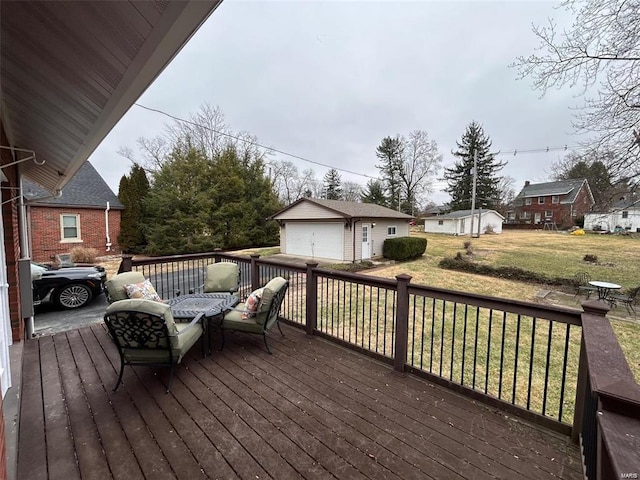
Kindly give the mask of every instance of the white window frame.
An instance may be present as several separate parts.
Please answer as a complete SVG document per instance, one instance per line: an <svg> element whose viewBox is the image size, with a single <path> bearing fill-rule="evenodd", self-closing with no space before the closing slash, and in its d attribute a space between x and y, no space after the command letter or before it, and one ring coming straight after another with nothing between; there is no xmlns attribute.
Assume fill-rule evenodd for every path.
<svg viewBox="0 0 640 480"><path fill-rule="evenodd" d="M442 220L438 220L438 225L443 225L444 223L444 221Z"/></svg>
<svg viewBox="0 0 640 480"><path fill-rule="evenodd" d="M388 226L387 229L387 236L389 237L393 237L397 236L397 227L395 226Z"/></svg>
<svg viewBox="0 0 640 480"><path fill-rule="evenodd" d="M627 219L628 217L629 212L627 211L622 211L622 219Z"/></svg>
<svg viewBox="0 0 640 480"><path fill-rule="evenodd" d="M545 218L553 218L553 211L551 210L546 210L545 213Z"/></svg>
<svg viewBox="0 0 640 480"><path fill-rule="evenodd" d="M73 243L82 241L81 236L80 219L80 215L78 214L65 213L60 215L61 241L61 243ZM76 237L65 237L65 231L64 218L71 217L75 218ZM65 228L71 228L70 226Z"/></svg>
<svg viewBox="0 0 640 480"><path fill-rule="evenodd" d="M531 205L532 203L532 202L531 198L525 198L525 205Z"/></svg>
<svg viewBox="0 0 640 480"><path fill-rule="evenodd" d="M520 212L519 218L522 220L527 220L531 219L531 212L527 211L524 211Z"/></svg>
<svg viewBox="0 0 640 480"><path fill-rule="evenodd" d="M545 203L545 197L543 196L539 196L538 199L538 204L540 205Z"/></svg>
<svg viewBox="0 0 640 480"><path fill-rule="evenodd" d="M552 204L559 204L559 195L553 195L552 198Z"/></svg>

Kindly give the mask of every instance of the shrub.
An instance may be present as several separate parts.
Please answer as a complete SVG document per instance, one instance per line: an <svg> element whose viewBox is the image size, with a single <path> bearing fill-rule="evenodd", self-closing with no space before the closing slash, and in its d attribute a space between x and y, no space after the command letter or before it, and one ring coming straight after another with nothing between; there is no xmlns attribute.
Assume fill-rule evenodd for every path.
<svg viewBox="0 0 640 480"><path fill-rule="evenodd" d="M94 263L98 255L97 250L92 248L79 247L75 247L70 251L71 259L74 263Z"/></svg>
<svg viewBox="0 0 640 480"><path fill-rule="evenodd" d="M420 257L425 253L427 245L427 240L424 238L410 237L403 237L399 238L394 238L386 239L383 244L383 256L386 258L398 261L404 261Z"/></svg>
<svg viewBox="0 0 640 480"><path fill-rule="evenodd" d="M515 267L494 267L487 265L475 263L467 260L458 252L455 258L447 257L443 258L439 263L439 268L462 271L469 273L477 274L519 281L541 283L551 285L559 285L573 287L575 284L573 279L567 279L559 277L548 277L542 274L525 270Z"/></svg>

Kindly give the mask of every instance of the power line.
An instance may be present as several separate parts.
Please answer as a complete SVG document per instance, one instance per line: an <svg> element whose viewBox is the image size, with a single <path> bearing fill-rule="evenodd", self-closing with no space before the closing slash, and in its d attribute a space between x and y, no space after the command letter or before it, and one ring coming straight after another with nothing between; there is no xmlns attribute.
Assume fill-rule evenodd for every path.
<svg viewBox="0 0 640 480"><path fill-rule="evenodd" d="M138 103L133 103L140 108L163 115L177 121L192 125L197 127L206 129L215 133L252 145L293 158L316 165L367 178L376 180L378 178L370 175L345 169L313 160L278 149L225 132L217 130L201 124L175 116L164 111L143 105ZM510 155L517 156L517 154L546 153L557 151L565 151L579 147L575 146L569 146L565 145L557 147L544 147L528 149L516 149L504 152L499 151L494 155Z"/></svg>
<svg viewBox="0 0 640 480"><path fill-rule="evenodd" d="M369 175L326 164L316 161L294 154L258 143L235 135L220 131L198 123L175 116L161 110L148 107L138 103L133 104L143 109L161 114L178 121L209 130L215 133L252 145L290 157L324 167L355 175L361 176L366 178L373 179L378 178Z"/></svg>

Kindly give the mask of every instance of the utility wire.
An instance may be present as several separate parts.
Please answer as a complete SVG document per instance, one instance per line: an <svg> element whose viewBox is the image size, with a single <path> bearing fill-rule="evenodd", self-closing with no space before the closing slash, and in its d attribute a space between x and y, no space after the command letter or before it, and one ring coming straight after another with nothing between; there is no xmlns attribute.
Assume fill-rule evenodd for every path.
<svg viewBox="0 0 640 480"><path fill-rule="evenodd" d="M200 128L204 128L218 134L226 136L233 139L271 151L320 166L372 179L376 179L377 177L337 167L312 160L304 157L271 147L266 146L262 144L239 137L235 135L220 131L192 121L183 119L160 110L145 106L136 102L134 105L146 110L162 114L177 121L183 122Z"/></svg>
<svg viewBox="0 0 640 480"><path fill-rule="evenodd" d="M215 133L252 145L293 158L316 165L375 180L377 177L326 164L316 161L294 154L258 143L226 132L220 131L198 123L178 117L158 109L148 107L139 103L133 103L140 108L163 115L177 121L192 125L197 127L206 129ZM554 151L565 151L578 147L565 145L560 147L545 147L529 149L516 149L504 152L499 151L494 155L510 155L517 156L517 154L542 153L548 153Z"/></svg>

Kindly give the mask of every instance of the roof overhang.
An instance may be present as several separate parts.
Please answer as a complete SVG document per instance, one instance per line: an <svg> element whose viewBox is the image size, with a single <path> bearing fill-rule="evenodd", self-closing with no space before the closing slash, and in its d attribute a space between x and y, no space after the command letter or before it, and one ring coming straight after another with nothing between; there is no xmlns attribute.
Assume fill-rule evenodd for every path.
<svg viewBox="0 0 640 480"><path fill-rule="evenodd" d="M117 0L113 1L26 1L1 3L0 116L11 147L34 151L37 162L30 159L20 163L20 173L52 192L60 190L77 171L126 112L222 1L187 1L165 0L146 1ZM28 153L15 151L15 159L26 157Z"/></svg>

